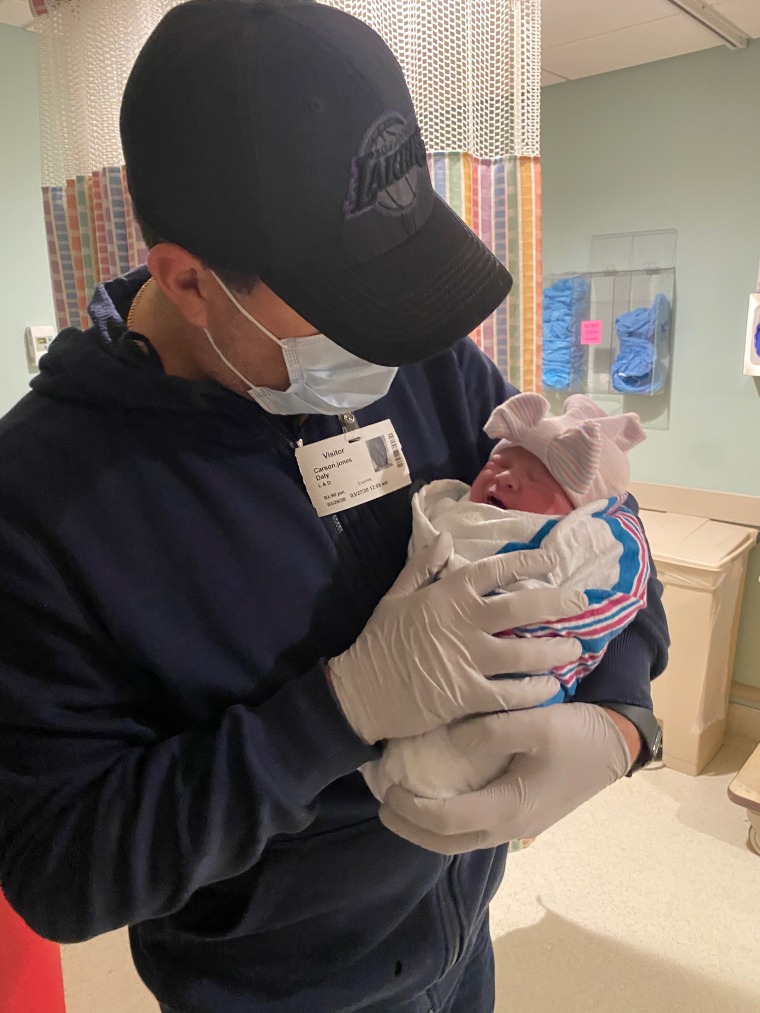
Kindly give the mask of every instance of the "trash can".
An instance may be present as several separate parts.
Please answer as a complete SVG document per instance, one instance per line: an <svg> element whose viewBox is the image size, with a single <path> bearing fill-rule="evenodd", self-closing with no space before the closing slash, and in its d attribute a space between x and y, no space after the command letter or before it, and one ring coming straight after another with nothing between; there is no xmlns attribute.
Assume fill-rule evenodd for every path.
<svg viewBox="0 0 760 1013"><path fill-rule="evenodd" d="M654 711L663 726L664 763L669 767L697 776L722 746L725 731L732 672L747 560L758 534L756 529L678 514L642 511L641 515L664 590L663 600L673 640L668 668L653 685Z"/></svg>

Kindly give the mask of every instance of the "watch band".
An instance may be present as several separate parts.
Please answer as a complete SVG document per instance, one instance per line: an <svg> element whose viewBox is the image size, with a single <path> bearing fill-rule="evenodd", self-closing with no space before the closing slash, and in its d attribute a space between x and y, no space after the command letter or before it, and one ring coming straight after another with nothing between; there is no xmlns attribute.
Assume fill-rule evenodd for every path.
<svg viewBox="0 0 760 1013"><path fill-rule="evenodd" d="M599 702L602 707L616 712L631 722L638 729L642 742L641 750L628 772L627 777L636 772L655 760L661 758L662 752L662 729L653 712L647 708L633 705L614 702Z"/></svg>

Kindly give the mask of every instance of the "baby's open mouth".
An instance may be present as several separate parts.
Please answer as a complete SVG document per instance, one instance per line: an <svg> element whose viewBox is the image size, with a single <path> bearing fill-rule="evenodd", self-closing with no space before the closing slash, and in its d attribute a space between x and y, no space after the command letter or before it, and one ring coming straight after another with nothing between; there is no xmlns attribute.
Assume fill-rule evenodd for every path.
<svg viewBox="0 0 760 1013"><path fill-rule="evenodd" d="M489 490L489 492L486 498L486 503L489 505L495 506L505 510L509 509L508 505L496 495L496 494Z"/></svg>

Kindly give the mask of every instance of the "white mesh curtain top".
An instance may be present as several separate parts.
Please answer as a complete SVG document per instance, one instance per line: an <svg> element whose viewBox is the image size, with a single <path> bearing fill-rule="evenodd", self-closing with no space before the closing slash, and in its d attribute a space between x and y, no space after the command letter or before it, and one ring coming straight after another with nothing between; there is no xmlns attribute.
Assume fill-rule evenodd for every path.
<svg viewBox="0 0 760 1013"><path fill-rule="evenodd" d="M477 157L538 156L540 124L540 0L322 0L329 5L348 12L369 24L384 38L401 63L411 91L427 147L432 151L467 152Z"/></svg>
<svg viewBox="0 0 760 1013"><path fill-rule="evenodd" d="M534 389L540 355L540 184L539 150L540 114L540 0L321 0L369 23L384 37L402 64L418 113L436 188L481 237L506 261L517 282L507 308L474 336L515 384ZM156 24L180 0L30 0L40 41L43 190L51 256L51 270L59 323L79 324L86 319L88 292L99 279L123 272L146 255L131 217L118 127L120 103L126 80L141 46Z"/></svg>
<svg viewBox="0 0 760 1013"><path fill-rule="evenodd" d="M540 121L540 0L324 0L327 5L344 10L373 26L389 44L404 68L429 151L465 151L477 157L538 156ZM48 12L35 22L40 39L43 152L43 185L55 185L77 175L122 162L117 116L126 78L145 39L176 0L34 0L33 10Z"/></svg>
<svg viewBox="0 0 760 1013"><path fill-rule="evenodd" d="M39 36L43 185L59 185L79 175L88 174L105 166L121 166L123 158L119 134L119 110L127 77L145 40L164 14L178 4L175 0L54 0L45 5L48 13L37 18L34 25ZM39 2L34 9L39 13Z"/></svg>

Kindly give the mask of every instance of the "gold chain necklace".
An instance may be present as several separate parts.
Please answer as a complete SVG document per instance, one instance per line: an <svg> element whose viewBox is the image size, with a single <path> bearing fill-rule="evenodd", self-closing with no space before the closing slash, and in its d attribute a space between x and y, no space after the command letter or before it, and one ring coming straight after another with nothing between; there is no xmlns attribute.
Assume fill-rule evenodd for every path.
<svg viewBox="0 0 760 1013"><path fill-rule="evenodd" d="M134 299L128 314L127 321L127 328L132 331L134 316L146 292L154 279L151 277L138 291Z"/></svg>

